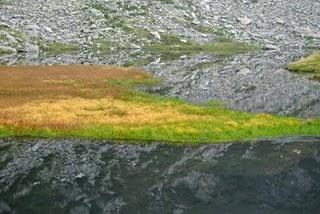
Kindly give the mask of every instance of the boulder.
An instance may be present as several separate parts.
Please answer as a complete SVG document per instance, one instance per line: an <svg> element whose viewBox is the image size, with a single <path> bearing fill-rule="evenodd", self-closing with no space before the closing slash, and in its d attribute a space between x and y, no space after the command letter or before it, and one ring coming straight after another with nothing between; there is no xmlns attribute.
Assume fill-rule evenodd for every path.
<svg viewBox="0 0 320 214"><path fill-rule="evenodd" d="M41 35L41 29L38 25L32 24L34 25L26 25L25 28L26 33L31 37L35 38L39 38Z"/></svg>
<svg viewBox="0 0 320 214"><path fill-rule="evenodd" d="M151 31L151 35L153 35L156 39L161 40L161 36L157 31L153 31L152 33Z"/></svg>

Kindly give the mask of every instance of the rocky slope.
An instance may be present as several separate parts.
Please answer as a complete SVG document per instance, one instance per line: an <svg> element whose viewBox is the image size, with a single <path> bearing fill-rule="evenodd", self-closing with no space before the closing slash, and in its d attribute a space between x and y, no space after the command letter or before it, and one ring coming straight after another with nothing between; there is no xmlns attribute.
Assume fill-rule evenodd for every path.
<svg viewBox="0 0 320 214"><path fill-rule="evenodd" d="M2 0L0 12L1 27L7 27L22 33L26 44L33 42L32 39L38 39L45 42L56 41L64 43L71 43L81 46L92 45L95 41L104 40L112 44L116 42L118 46L135 47L148 42L153 39L161 41L161 33L172 34L188 39L192 39L204 42L214 39L213 32L218 29L222 29L240 40L257 41L267 45L266 49L274 49L274 46L302 48L309 40L320 39L319 26L320 16L318 12L320 7L319 2L312 0L301 1L277 0L260 1L248 0L225 1L207 0L171 0L167 1L161 0L151 2L146 0L139 1L131 0L122 1L112 0L90 0L68 1L24 0L20 1L10 0ZM8 41L14 42L13 38L9 36ZM5 29L0 32L5 36Z"/></svg>
<svg viewBox="0 0 320 214"><path fill-rule="evenodd" d="M47 64L66 63L108 63L120 65L137 65L162 78L165 84L158 92L198 102L219 98L231 108L255 112L267 112L279 114L307 117L320 115L320 84L290 73L284 69L286 64L308 53L319 49L320 39L320 2L315 0L269 0L265 1L255 0L192 0L187 1L177 0L138 1L132 0L121 1L113 0L46 1L32 0L7 0L0 3L0 45L4 52L26 52L26 54L8 55L1 57L0 61L5 64L30 63L43 63ZM262 49L258 52L222 59L213 54L203 54L196 56L189 56L182 53L168 60L167 54L145 52L144 47L151 43L163 44L168 35L182 42L192 41L205 44L229 38L261 45ZM39 55L38 51L55 50L81 49L76 54L48 55Z"/></svg>

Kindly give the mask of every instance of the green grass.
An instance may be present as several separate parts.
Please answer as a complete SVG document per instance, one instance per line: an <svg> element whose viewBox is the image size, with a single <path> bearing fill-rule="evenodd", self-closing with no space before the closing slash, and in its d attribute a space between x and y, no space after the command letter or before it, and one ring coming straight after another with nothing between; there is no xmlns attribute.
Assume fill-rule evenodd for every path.
<svg viewBox="0 0 320 214"><path fill-rule="evenodd" d="M70 138L129 140L146 142L161 141L176 144L186 144L216 143L234 141L243 141L261 138L280 137L297 135L302 136L307 135L320 136L320 119L301 119L290 117L283 117L266 114L255 114L231 110L214 100L202 105L196 105L174 98L164 97L136 91L136 87L157 84L159 81L135 69L98 66L78 66L24 66L8 67L0 71L0 90L5 92L0 95L0 137L21 137ZM87 71L91 75L85 75ZM8 71L12 75L7 75Z"/></svg>
<svg viewBox="0 0 320 214"><path fill-rule="evenodd" d="M103 52L101 53L109 52L111 48L111 46L108 40L106 39L98 39L93 42L93 43L89 48L90 51L95 52Z"/></svg>
<svg viewBox="0 0 320 214"><path fill-rule="evenodd" d="M12 51L0 48L0 55L3 55L15 53Z"/></svg>
<svg viewBox="0 0 320 214"><path fill-rule="evenodd" d="M156 124L149 123L143 124L135 124L125 123L116 125L106 124L91 124L72 130L58 130L47 128L39 128L35 129L25 128L14 128L0 127L0 137L15 137L19 136L53 138L73 138L96 139L133 140L146 142L159 141L176 144L223 143L221 142L252 140L259 138L282 137L296 135L320 135L320 120L312 120L306 121L294 118L282 117L267 115L256 115L242 112L232 111L216 105L202 106L194 106L183 101L133 92L129 96L121 98L129 103L142 103L145 105L157 105L161 109L164 107L168 109L178 109L179 113L189 116L200 116L201 119L180 122L180 121ZM126 111L116 111L113 113L119 117L126 116Z"/></svg>
<svg viewBox="0 0 320 214"><path fill-rule="evenodd" d="M290 71L302 74L306 74L312 76L310 77L316 80L320 80L320 52L319 52L311 55L296 62L289 65L288 68Z"/></svg>
<svg viewBox="0 0 320 214"><path fill-rule="evenodd" d="M176 36L172 35L168 35L162 34L161 37L161 43L155 43L145 46L144 49L146 52L159 53L181 53L185 55L190 55L200 53L213 53L222 56L227 55L231 55L243 53L257 50L258 46L250 44L245 43L241 43L230 39L227 39L210 43L199 43L194 41L188 40L186 42L182 42L180 38Z"/></svg>
<svg viewBox="0 0 320 214"><path fill-rule="evenodd" d="M8 27L0 26L0 31L4 31L6 32L16 39L18 40L14 41L10 41L6 35L0 35L0 43L3 42L9 44L10 47L17 48L19 45L19 40L23 40L23 36L24 36L22 32L18 31ZM15 52L11 51L0 49L0 55L9 54L11 54Z"/></svg>
<svg viewBox="0 0 320 214"><path fill-rule="evenodd" d="M40 47L40 49L45 52L52 53L62 53L78 51L79 49L79 47L75 45L70 44L66 44L58 42L51 42L53 43L48 43L42 44L41 42Z"/></svg>

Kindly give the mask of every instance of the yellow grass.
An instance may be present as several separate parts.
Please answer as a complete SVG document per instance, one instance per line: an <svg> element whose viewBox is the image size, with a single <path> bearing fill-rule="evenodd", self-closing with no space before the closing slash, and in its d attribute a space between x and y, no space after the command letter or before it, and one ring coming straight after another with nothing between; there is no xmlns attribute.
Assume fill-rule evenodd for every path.
<svg viewBox="0 0 320 214"><path fill-rule="evenodd" d="M47 127L58 127L64 124L74 127L81 124L81 126L91 124L108 124L112 125L127 124L129 125L154 124L154 125L167 123L189 121L201 119L201 117L197 115L187 115L179 112L174 108L167 108L164 106L160 108L151 104L147 105L142 103L129 102L108 97L100 99L95 99L73 98L68 98L57 100L44 100L2 109L0 121L1 124L18 126Z"/></svg>
<svg viewBox="0 0 320 214"><path fill-rule="evenodd" d="M197 106L177 100L162 98L134 92L134 86L153 83L156 81L140 70L129 68L120 68L109 66L76 66L30 66L0 67L0 137L11 136L73 137L106 138L157 140L195 142L211 141L211 142L261 137L282 136L292 134L320 134L320 124L319 120L304 121L299 119L273 116L266 114L251 114L232 111L219 107Z"/></svg>

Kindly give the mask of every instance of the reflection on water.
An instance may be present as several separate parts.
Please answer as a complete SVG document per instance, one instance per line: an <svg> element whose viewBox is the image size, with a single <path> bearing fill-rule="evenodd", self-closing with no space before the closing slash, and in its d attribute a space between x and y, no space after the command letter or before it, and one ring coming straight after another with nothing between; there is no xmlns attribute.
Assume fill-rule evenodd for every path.
<svg viewBox="0 0 320 214"><path fill-rule="evenodd" d="M320 138L313 138L309 137L274 140L264 140L253 143L193 146L182 146L178 147L160 144L141 145L119 144L111 144L107 142L89 142L77 140L0 140L0 213L137 213L289 213L320 213Z"/></svg>

